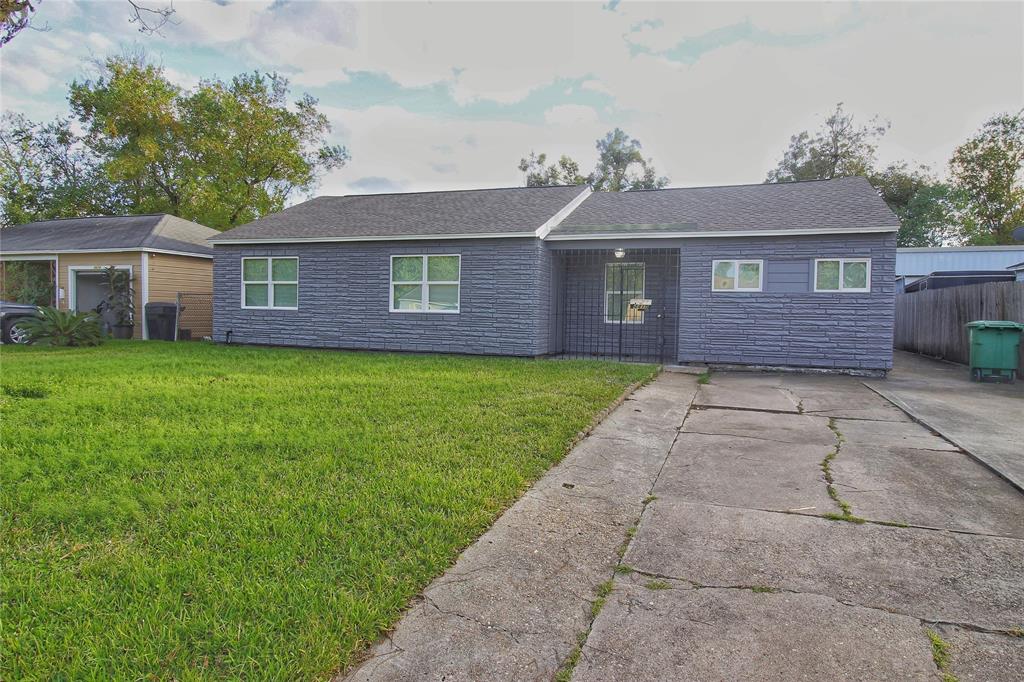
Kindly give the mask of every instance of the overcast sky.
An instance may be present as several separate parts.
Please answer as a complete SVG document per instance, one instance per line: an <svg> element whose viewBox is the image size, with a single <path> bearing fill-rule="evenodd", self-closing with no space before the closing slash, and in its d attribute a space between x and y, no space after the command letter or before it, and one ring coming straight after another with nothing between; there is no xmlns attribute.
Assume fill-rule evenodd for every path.
<svg viewBox="0 0 1024 682"><path fill-rule="evenodd" d="M129 22L127 1L69 2L42 0L35 22L49 31L24 31L0 53L1 106L43 120L66 112L66 83L83 72L83 60L142 45L180 85L257 69L287 73L295 91L316 95L334 127L333 137L352 152L349 166L326 176L317 194L333 194L522 185L516 162L531 150L575 156L588 171L596 159L594 141L616 125L640 140L659 171L678 186L760 182L780 156L791 134L815 126L840 101L863 122L876 114L893 124L879 151L883 161L901 159L928 164L942 174L952 149L995 113L1024 107L1024 3L604 3L396 3L175 1L177 25L165 28L163 36L141 36Z"/></svg>

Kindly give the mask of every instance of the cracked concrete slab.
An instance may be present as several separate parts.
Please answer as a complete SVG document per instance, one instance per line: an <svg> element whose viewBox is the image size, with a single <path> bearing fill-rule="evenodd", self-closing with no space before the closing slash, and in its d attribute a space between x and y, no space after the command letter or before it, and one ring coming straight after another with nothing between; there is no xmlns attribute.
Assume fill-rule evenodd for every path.
<svg viewBox="0 0 1024 682"><path fill-rule="evenodd" d="M887 447L897 447L951 451L958 451L959 448L941 437L932 433L914 422L889 422L836 419L834 423L846 442L857 445Z"/></svg>
<svg viewBox="0 0 1024 682"><path fill-rule="evenodd" d="M852 505L853 514L869 519L1024 538L1024 497L1011 485L964 453L846 443L831 464L833 478L840 497Z"/></svg>
<svg viewBox="0 0 1024 682"><path fill-rule="evenodd" d="M619 580L591 632L573 676L573 682L625 680L853 679L870 680L935 679L930 645L917 619L874 609L846 605L824 596L810 594L758 593L748 589L694 589L683 583L662 580L670 589L649 589L643 585L649 579L635 575Z"/></svg>
<svg viewBox="0 0 1024 682"><path fill-rule="evenodd" d="M610 577L628 528L635 522L697 388L695 377L682 374L662 374L652 383L638 390L526 493L484 535L461 555L454 566L425 590L422 599L407 612L390 635L370 649L364 662L340 679L365 680L443 679L448 680L549 680L577 643L577 635L588 627L595 587Z"/></svg>
<svg viewBox="0 0 1024 682"><path fill-rule="evenodd" d="M852 377L827 375L808 375L794 374L784 376L781 385L799 398L804 413L840 418L903 422L912 421L904 412L868 388L859 380Z"/></svg>
<svg viewBox="0 0 1024 682"><path fill-rule="evenodd" d="M693 410L686 420L683 431L690 433L743 437L761 441L773 440L781 443L802 444L815 444L830 447L834 446L836 442L835 434L828 428L828 418L796 414L782 414L752 411L711 408ZM756 448L759 443L751 443L750 448Z"/></svg>
<svg viewBox="0 0 1024 682"><path fill-rule="evenodd" d="M831 446L820 444L801 444L726 435L709 435L685 432L680 433L653 491L660 499L666 497L719 504L794 511L811 514L836 513L837 507L829 496L819 463L831 451ZM713 411L727 420L746 413L724 411ZM705 428L716 425L704 423Z"/></svg>
<svg viewBox="0 0 1024 682"><path fill-rule="evenodd" d="M623 561L638 570L711 585L758 584L801 592L823 594L861 605L889 609L926 620L969 623L993 629L1017 627L1024 616L1024 582L1020 578L1024 540L834 521L818 518L659 499L650 504Z"/></svg>
<svg viewBox="0 0 1024 682"><path fill-rule="evenodd" d="M948 669L960 682L1017 682L1024 677L1024 637L978 632L948 625L930 625L929 628L939 634L948 645L949 662Z"/></svg>
<svg viewBox="0 0 1024 682"><path fill-rule="evenodd" d="M781 378L776 375L768 375L757 373L716 373L712 374L710 383L701 386L693 404L704 406L737 408L755 410L766 410L798 413L798 401L792 394L781 387Z"/></svg>

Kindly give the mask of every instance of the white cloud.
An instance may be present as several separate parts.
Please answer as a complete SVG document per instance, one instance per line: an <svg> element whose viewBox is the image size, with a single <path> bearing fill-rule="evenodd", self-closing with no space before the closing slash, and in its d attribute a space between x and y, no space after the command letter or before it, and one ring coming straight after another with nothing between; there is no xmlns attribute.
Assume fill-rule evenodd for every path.
<svg viewBox="0 0 1024 682"><path fill-rule="evenodd" d="M597 113L592 107L581 105L573 105L560 105L550 109L545 112L545 120L548 124L555 125L572 126L578 124L592 124L597 122L599 118Z"/></svg>

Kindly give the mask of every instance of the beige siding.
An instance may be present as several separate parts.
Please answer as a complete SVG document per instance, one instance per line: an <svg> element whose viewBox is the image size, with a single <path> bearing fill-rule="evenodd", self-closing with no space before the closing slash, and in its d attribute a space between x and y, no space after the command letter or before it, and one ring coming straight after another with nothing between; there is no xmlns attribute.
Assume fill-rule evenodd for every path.
<svg viewBox="0 0 1024 682"><path fill-rule="evenodd" d="M141 287L141 261L139 252L118 252L114 253L65 253L59 254L58 288L64 295L58 299L58 306L63 309L69 309L71 293L69 282L69 267L88 267L98 269L112 265L121 266L131 266L135 293L135 323L134 338L142 338L143 308L143 293Z"/></svg>
<svg viewBox="0 0 1024 682"><path fill-rule="evenodd" d="M183 297L184 309L179 326L191 330L193 340L212 335L212 297L213 275L212 259L154 253L149 255L149 301L176 302L178 292L195 295Z"/></svg>

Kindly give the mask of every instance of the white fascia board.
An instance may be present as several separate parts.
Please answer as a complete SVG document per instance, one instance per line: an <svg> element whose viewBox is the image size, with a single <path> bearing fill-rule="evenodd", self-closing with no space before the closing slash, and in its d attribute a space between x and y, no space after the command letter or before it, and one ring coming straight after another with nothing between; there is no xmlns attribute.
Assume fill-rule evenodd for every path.
<svg viewBox="0 0 1024 682"><path fill-rule="evenodd" d="M90 249L64 249L45 252L52 254L99 253L132 253L137 252L166 254L208 259L212 259L214 255L174 250L145 247L136 247L132 248ZM41 252L19 251L10 251L0 254L0 259L5 260L53 260L56 255L48 256L35 255Z"/></svg>
<svg viewBox="0 0 1024 682"><path fill-rule="evenodd" d="M591 188L586 184L582 191L577 196L558 212L536 230L535 236L540 239L545 239L551 231L567 218L592 192Z"/></svg>
<svg viewBox="0 0 1024 682"><path fill-rule="evenodd" d="M663 239L696 238L751 237L797 236L806 235L849 234L897 232L899 228L896 225L865 228L828 228L773 230L744 230L722 231L688 232L668 232L606 233L582 234L550 235L546 237L546 241L614 240L619 239Z"/></svg>
<svg viewBox="0 0 1024 682"><path fill-rule="evenodd" d="M379 236L306 237L302 238L290 237L235 239L220 239L212 238L207 242L213 245L289 244L300 243L366 242L385 241L438 241L454 239L496 239L519 238L537 238L536 230L532 232L461 234L405 235Z"/></svg>

